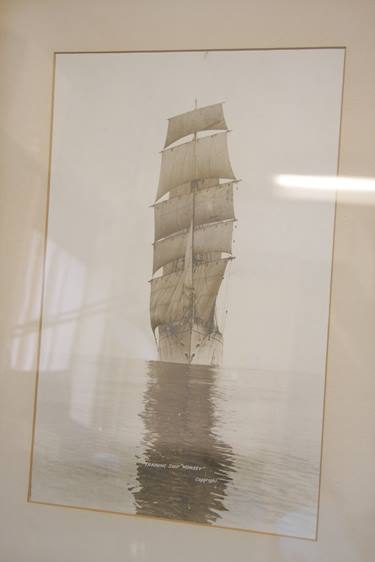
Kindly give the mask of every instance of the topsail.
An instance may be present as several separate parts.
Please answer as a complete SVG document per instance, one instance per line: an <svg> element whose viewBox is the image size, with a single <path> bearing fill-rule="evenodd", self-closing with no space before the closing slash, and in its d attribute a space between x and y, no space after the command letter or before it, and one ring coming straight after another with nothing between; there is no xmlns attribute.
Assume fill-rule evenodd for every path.
<svg viewBox="0 0 375 562"><path fill-rule="evenodd" d="M169 119L166 140L162 153L160 177L154 206L155 226L153 269L150 304L151 325L157 340L160 359L165 361L214 365L220 364L223 340L217 321L216 302L228 263L232 258L232 237L235 220L234 205L234 191L237 181L231 166L228 149L228 129L224 116L223 107L221 103L193 109ZM173 144L191 134L191 139L179 144ZM203 136L197 136L201 132L205 132Z"/></svg>
<svg viewBox="0 0 375 562"><path fill-rule="evenodd" d="M161 170L157 196L157 200L174 188L185 183L207 178L219 178L236 179L230 163L227 144L227 132L207 136L167 149L162 152L162 157Z"/></svg>
<svg viewBox="0 0 375 562"><path fill-rule="evenodd" d="M211 130L227 130L227 127L224 116L222 103L217 103L219 104L210 105L181 114L171 118L168 121L168 129L164 148L190 134Z"/></svg>
<svg viewBox="0 0 375 562"><path fill-rule="evenodd" d="M234 187L234 182L220 184L218 179L217 184L209 188L199 190L196 192L194 204L194 219L195 226L227 219L234 219L233 191ZM170 198L154 205L155 217L155 241L163 238L182 230L186 229L190 224L193 211L193 202L190 192L182 195Z"/></svg>

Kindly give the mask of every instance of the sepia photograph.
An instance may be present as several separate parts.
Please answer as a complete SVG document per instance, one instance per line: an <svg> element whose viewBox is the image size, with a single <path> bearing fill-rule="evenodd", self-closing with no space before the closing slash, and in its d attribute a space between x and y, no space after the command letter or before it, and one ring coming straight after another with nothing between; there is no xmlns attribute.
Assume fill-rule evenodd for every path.
<svg viewBox="0 0 375 562"><path fill-rule="evenodd" d="M335 192L307 187L301 179L337 176L344 59L344 49L339 48L88 53L55 53L50 177L33 446L28 501L315 540L317 535L326 370L335 215Z"/></svg>

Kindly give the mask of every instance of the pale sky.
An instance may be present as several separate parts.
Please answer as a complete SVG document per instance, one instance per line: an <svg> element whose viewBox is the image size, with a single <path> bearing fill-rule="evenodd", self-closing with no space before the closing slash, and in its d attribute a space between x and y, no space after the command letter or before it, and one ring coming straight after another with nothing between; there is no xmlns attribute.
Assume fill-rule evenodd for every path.
<svg viewBox="0 0 375 562"><path fill-rule="evenodd" d="M224 328L224 365L256 369L287 370L324 373L329 299L334 208L333 198L323 202L282 198L276 192L272 177L277 174L336 175L344 50L340 49L178 53L62 54L57 56L48 254L45 302L45 320L52 323L42 343L42 361L51 362L60 352L147 359L157 357L149 319L149 285L152 269L153 215L149 206L154 202L160 169L160 152L164 143L168 117L193 109L195 97L201 106L223 101L226 120L231 131L228 144L233 170L242 181L235 195L237 226L233 251L236 256L224 292L228 312Z"/></svg>

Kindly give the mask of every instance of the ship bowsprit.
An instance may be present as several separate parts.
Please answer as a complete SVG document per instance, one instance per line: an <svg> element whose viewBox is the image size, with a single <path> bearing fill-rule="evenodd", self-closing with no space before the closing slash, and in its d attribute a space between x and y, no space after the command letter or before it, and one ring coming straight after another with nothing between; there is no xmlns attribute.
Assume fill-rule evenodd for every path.
<svg viewBox="0 0 375 562"><path fill-rule="evenodd" d="M217 299L227 266L232 257L233 224L235 220L233 196L234 187L237 182L230 164L227 143L228 130L221 103L192 110L169 119L166 141L162 155L160 179L154 206L155 228L153 275L151 282L150 312L151 324L156 339L160 361L192 364L221 365L223 351L223 336L217 322ZM193 135L192 139L185 143L174 144L189 135ZM201 137L197 134L203 131L221 131Z"/></svg>

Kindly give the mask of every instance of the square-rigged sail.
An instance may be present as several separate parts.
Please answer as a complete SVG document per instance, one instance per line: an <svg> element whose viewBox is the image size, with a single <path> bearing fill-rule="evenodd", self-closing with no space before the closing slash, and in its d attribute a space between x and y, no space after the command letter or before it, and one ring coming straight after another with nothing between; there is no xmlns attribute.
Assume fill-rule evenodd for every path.
<svg viewBox="0 0 375 562"><path fill-rule="evenodd" d="M221 361L223 338L216 321L216 301L228 262L232 259L232 233L235 220L233 198L233 191L236 180L230 162L227 143L228 129L224 118L223 107L221 103L192 110L169 119L166 141L162 155L160 178L154 207L155 221L155 232L153 274L162 273L151 280L151 292L150 307L151 325L158 343L160 360L183 363L218 365ZM192 134L192 139L187 142L169 146ZM219 132L198 137L198 132L214 130Z"/></svg>

